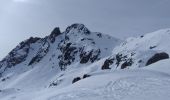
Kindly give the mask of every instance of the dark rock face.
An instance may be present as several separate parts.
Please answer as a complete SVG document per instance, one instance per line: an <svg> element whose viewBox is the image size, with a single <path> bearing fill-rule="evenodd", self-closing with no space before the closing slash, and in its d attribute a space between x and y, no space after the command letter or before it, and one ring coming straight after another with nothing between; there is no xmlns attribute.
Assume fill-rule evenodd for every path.
<svg viewBox="0 0 170 100"><path fill-rule="evenodd" d="M102 38L102 35L103 34L99 33L96 35L100 38Z"/></svg>
<svg viewBox="0 0 170 100"><path fill-rule="evenodd" d="M57 57L60 59L59 64L61 70L65 70L66 68L65 69L66 66L72 64L70 63L74 62L76 55L78 51L78 49L73 45L71 44L73 43L68 43L60 46L60 50L62 54Z"/></svg>
<svg viewBox="0 0 170 100"><path fill-rule="evenodd" d="M108 69L112 69L110 67L108 67L114 63L114 59L106 59L106 60L102 66L102 70Z"/></svg>
<svg viewBox="0 0 170 100"><path fill-rule="evenodd" d="M48 41L47 42L47 38L41 40L42 46L38 51L38 52L35 57L34 56L28 65L31 65L37 63L48 53L50 45Z"/></svg>
<svg viewBox="0 0 170 100"><path fill-rule="evenodd" d="M164 59L168 59L169 57L169 55L167 53L163 52L161 53L157 53L153 56L147 61L146 66L147 66L156 62Z"/></svg>
<svg viewBox="0 0 170 100"><path fill-rule="evenodd" d="M59 27L56 27L51 33L49 36L49 39L51 43L54 43L55 42L55 38L59 35L61 34Z"/></svg>
<svg viewBox="0 0 170 100"><path fill-rule="evenodd" d="M73 79L72 84L76 82L82 80L80 79L84 79L90 77L92 75L84 74L82 78L81 77L77 77Z"/></svg>
<svg viewBox="0 0 170 100"><path fill-rule="evenodd" d="M126 56L128 55L119 54L119 52L116 56L116 63L117 67L121 64L119 63L124 63L122 64L121 65L121 69L123 69L127 67L127 66L131 66L133 64L133 60L134 59L130 58L136 54L134 53L129 54L132 56L130 57Z"/></svg>
<svg viewBox="0 0 170 100"><path fill-rule="evenodd" d="M90 31L84 26L86 25L75 23L77 24L73 24L66 29L66 33L69 33L71 31L69 30L76 29L79 31L77 32L83 33L88 35L89 33L90 35Z"/></svg>
<svg viewBox="0 0 170 100"><path fill-rule="evenodd" d="M126 61L121 65L121 69L123 69L127 67L127 66L131 66L133 63L132 59L130 59Z"/></svg>
<svg viewBox="0 0 170 100"><path fill-rule="evenodd" d="M34 39L34 37L30 37L29 39L20 43L20 47L19 48L21 49L26 46L36 42L42 38L35 37ZM17 45L17 47L18 47L18 46Z"/></svg>
<svg viewBox="0 0 170 100"><path fill-rule="evenodd" d="M83 48L86 48L81 44L82 45L71 43L69 40L69 36L68 38L60 42L62 43L59 44L59 48L61 52L61 53L58 57L59 61L59 65L61 70L65 70L67 65L69 65L77 59L77 61L78 61L82 64L88 63L89 62L93 63L94 61L98 60L101 52L100 49L94 50L94 49L87 51Z"/></svg>
<svg viewBox="0 0 170 100"><path fill-rule="evenodd" d="M94 61L98 59L98 57L100 54L100 49L96 50L95 53L92 49L90 52L81 52L80 57L81 60L80 61L81 65L82 64L89 62L89 61L93 63Z"/></svg>
<svg viewBox="0 0 170 100"><path fill-rule="evenodd" d="M93 49L90 51L85 51L83 48L80 54L80 60L81 58L80 63L82 64L86 63L90 61L92 63L100 58L99 57L99 56L101 52L100 49L94 50Z"/></svg>
<svg viewBox="0 0 170 100"><path fill-rule="evenodd" d="M143 38L145 36L141 35L140 37Z"/></svg>
<svg viewBox="0 0 170 100"><path fill-rule="evenodd" d="M112 57L108 59L107 58L102 67L102 70L107 69L111 69L109 66L113 64L114 62L115 66L122 68L121 69L127 68L127 66L130 66L134 63L132 57L133 55L134 57L135 53L131 53L129 58L128 55L124 55L124 54L119 53L117 54Z"/></svg>
<svg viewBox="0 0 170 100"><path fill-rule="evenodd" d="M118 67L121 62L126 60L127 56L125 54L124 56L121 54L117 54L116 57L116 63Z"/></svg>
<svg viewBox="0 0 170 100"><path fill-rule="evenodd" d="M72 84L82 79L79 77L77 77L73 79Z"/></svg>
<svg viewBox="0 0 170 100"><path fill-rule="evenodd" d="M7 57L3 59L0 63L0 68L4 65L6 65L6 68L11 68L11 67L16 65L26 60L26 58L28 55L30 49L30 45L33 43L37 42L37 41L41 39L39 38L34 38L32 37L27 40L22 42L14 49L9 53Z"/></svg>
<svg viewBox="0 0 170 100"><path fill-rule="evenodd" d="M90 77L92 75L84 74L83 77L83 79Z"/></svg>

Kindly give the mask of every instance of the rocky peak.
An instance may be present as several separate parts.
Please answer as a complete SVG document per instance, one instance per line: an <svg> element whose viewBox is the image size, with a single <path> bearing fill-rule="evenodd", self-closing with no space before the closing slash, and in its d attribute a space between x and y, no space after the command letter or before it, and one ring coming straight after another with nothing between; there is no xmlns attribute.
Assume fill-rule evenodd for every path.
<svg viewBox="0 0 170 100"><path fill-rule="evenodd" d="M36 42L42 38L34 37L30 37L30 38L22 42L14 49L9 53L9 56L12 57L18 54L16 53L22 49L23 49L23 51L29 52L29 48L31 44Z"/></svg>
<svg viewBox="0 0 170 100"><path fill-rule="evenodd" d="M76 31L77 31L77 33L91 34L90 33L90 32L88 28L86 28L84 24L74 23L76 24L73 24L70 26L66 28L66 33L72 33Z"/></svg>
<svg viewBox="0 0 170 100"><path fill-rule="evenodd" d="M49 38L52 44L53 43L54 43L56 37L61 34L59 27L56 27L51 33L49 36Z"/></svg>
<svg viewBox="0 0 170 100"><path fill-rule="evenodd" d="M93 32L89 31L85 26L86 25L80 24L72 24L72 25L68 27L64 33L65 39L64 39L59 43L58 47L61 53L58 57L59 61L59 65L61 69L61 70L65 70L67 67L67 66L72 64L78 62L81 64L93 63L93 62L97 61L101 58L107 54L104 52L108 52L111 51L107 49L112 45L109 45L110 41L116 44L120 41L117 41L111 37L110 37L107 35L101 34L103 33Z"/></svg>
<svg viewBox="0 0 170 100"><path fill-rule="evenodd" d="M51 58L49 58L49 61L54 61L54 59L57 59L56 62L52 62L57 65L62 69L60 70L64 70L68 67L67 66L78 62L79 63L81 64L92 63L107 55L106 52L110 52L111 50L112 49L108 49L114 44L115 46L116 44L120 42L116 39L100 33L95 32L91 32L88 28L85 27L85 25L76 23L77 24L73 24L66 28L67 29L63 32L60 31L59 27L56 27L51 33L51 34L43 38L34 38L32 37L27 40L20 43L16 48L12 50L9 54L4 60L0 62L0 70L1 68L3 72L5 70L4 69L13 67L20 63L25 62L24 64L29 66L33 66L41 62L44 58L47 59L51 54ZM110 42L114 43L110 45L107 43L112 43ZM35 44L36 45L31 45L31 44ZM48 55L48 56L45 55L49 54ZM56 55L58 56L53 56Z"/></svg>
<svg viewBox="0 0 170 100"><path fill-rule="evenodd" d="M41 39L42 38L34 37L30 37L30 38L20 43L17 47L19 47L21 49L27 45L29 45L36 42L37 41Z"/></svg>
<svg viewBox="0 0 170 100"><path fill-rule="evenodd" d="M7 56L0 62L0 66L1 70L0 70L1 72L7 68L11 68L11 67L16 65L26 60L26 58L28 55L30 49L30 45L33 43L37 42L37 41L41 39L36 37L34 38L35 37L30 37L30 38L22 42L7 55L9 56ZM3 67L5 68L2 68Z"/></svg>

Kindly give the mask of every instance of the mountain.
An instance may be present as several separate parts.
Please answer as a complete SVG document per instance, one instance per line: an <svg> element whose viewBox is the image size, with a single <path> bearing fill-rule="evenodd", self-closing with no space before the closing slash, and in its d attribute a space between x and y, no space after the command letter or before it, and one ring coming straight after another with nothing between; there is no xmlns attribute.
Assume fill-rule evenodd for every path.
<svg viewBox="0 0 170 100"><path fill-rule="evenodd" d="M129 68L142 67L147 66L158 61L169 58L170 50L170 46L168 43L170 39L170 29L164 29L162 30L161 30L151 33L135 38L129 38L124 42L122 43L113 50L112 56L109 57L105 63L108 61L113 62L109 65L113 64L113 69L120 69ZM109 69L109 66L103 66L103 69Z"/></svg>
<svg viewBox="0 0 170 100"><path fill-rule="evenodd" d="M50 60L55 60L56 63L58 59L58 65L55 66L60 66L60 69L64 71L65 67L75 62L78 62L82 64L90 62L93 63L93 62L98 60L103 57L109 55L109 52L113 49L114 45L118 44L121 41L117 39L110 36L101 34L102 33L95 32L91 32L82 24L74 24L70 26L65 31L61 33L59 28L58 27L53 30L50 35L45 37L46 38L39 38L35 37L35 38L32 37L22 42L14 49L0 62L1 74L12 67L15 67L23 64L29 66L33 66L42 60L47 58ZM54 62L55 61L50 61L50 62Z"/></svg>
<svg viewBox="0 0 170 100"><path fill-rule="evenodd" d="M129 100L157 100L168 99L170 96L170 76L169 63L170 45L167 43L170 39L170 29L164 29L138 37L131 37L124 41L120 40L108 35L97 32L92 32L83 24L76 23L71 25L62 33L57 26L51 33L51 34L43 38L32 37L22 42L7 55L0 63L0 100L88 100Z"/></svg>
<svg viewBox="0 0 170 100"><path fill-rule="evenodd" d="M0 62L0 66L1 80L2 80L1 84L5 84L5 86L1 85L0 87L3 86L2 89L16 87L14 88L25 89L25 87L33 87L37 88L48 87L52 84L56 84L58 83L53 83L53 78L57 78L62 73L67 73L66 71L70 69L76 69L80 68L85 67L93 63L98 61L103 58L109 56L109 55L114 47L115 46L120 43L120 40L104 34L97 32L91 32L87 27L86 29L85 25L76 23L66 28L65 32L60 32L60 29L58 27L53 30L50 35L43 38L32 37L22 42L15 48ZM71 80L69 84L71 83L74 77L73 75ZM41 78L44 77L44 79ZM36 84L33 83L35 82Z"/></svg>

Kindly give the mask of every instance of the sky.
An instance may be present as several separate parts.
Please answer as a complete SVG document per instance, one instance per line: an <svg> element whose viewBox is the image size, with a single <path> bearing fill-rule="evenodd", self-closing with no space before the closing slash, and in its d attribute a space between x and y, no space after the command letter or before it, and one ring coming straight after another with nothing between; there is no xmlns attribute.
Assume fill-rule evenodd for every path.
<svg viewBox="0 0 170 100"><path fill-rule="evenodd" d="M63 32L66 27L74 23L82 23L86 25L91 31L100 32L111 35L118 38L124 39L130 36L137 36L146 33L158 30L164 28L170 28L170 12L169 14L170 6L170 0L0 0L0 59L6 56L17 44L31 36L43 37L50 34L54 27L60 27Z"/></svg>

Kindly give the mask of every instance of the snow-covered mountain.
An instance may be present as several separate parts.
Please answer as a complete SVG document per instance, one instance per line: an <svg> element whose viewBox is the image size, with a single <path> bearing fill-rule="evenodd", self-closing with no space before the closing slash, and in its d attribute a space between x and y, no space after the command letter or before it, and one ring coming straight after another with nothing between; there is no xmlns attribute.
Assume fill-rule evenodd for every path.
<svg viewBox="0 0 170 100"><path fill-rule="evenodd" d="M169 58L170 50L170 44L168 44L168 43L170 39L170 29L165 29L161 30L151 33L135 38L129 38L124 42L120 44L120 46L115 47L112 53L112 56L111 56L106 60L105 65L107 65L107 61L108 61L112 62L108 64L113 64L113 69L120 69L129 68L142 67L147 66L158 61ZM103 69L108 69L111 67L107 66L103 66Z"/></svg>
<svg viewBox="0 0 170 100"><path fill-rule="evenodd" d="M111 36L97 32L92 32L82 24L74 24L66 28L67 29L62 33L58 27L53 30L50 35L43 38L34 38L32 37L22 42L7 55L0 63L0 100L88 100L129 100L150 100L154 99L159 100L170 98L170 76L169 63L170 45L167 43L170 39L170 29L161 30L138 37L134 38L129 38L125 41L122 41Z"/></svg>
<svg viewBox="0 0 170 100"><path fill-rule="evenodd" d="M0 69L1 79L0 86L2 90L8 88L15 88L23 90L26 86L34 89L38 88L47 87L58 84L58 80L60 82L57 78L67 72L65 71L71 71L71 69L77 69L88 66L93 63L98 61L103 58L109 56L109 55L114 47L115 46L120 43L120 40L104 34L96 32L92 32L88 29L82 24L73 24L67 28L64 32L60 32L60 30L58 27L53 30L50 35L43 38L32 37L22 42L7 55L0 63ZM61 86L62 85L66 84L71 84L75 76L73 75L67 79L61 81L69 81L67 82L62 82Z"/></svg>

